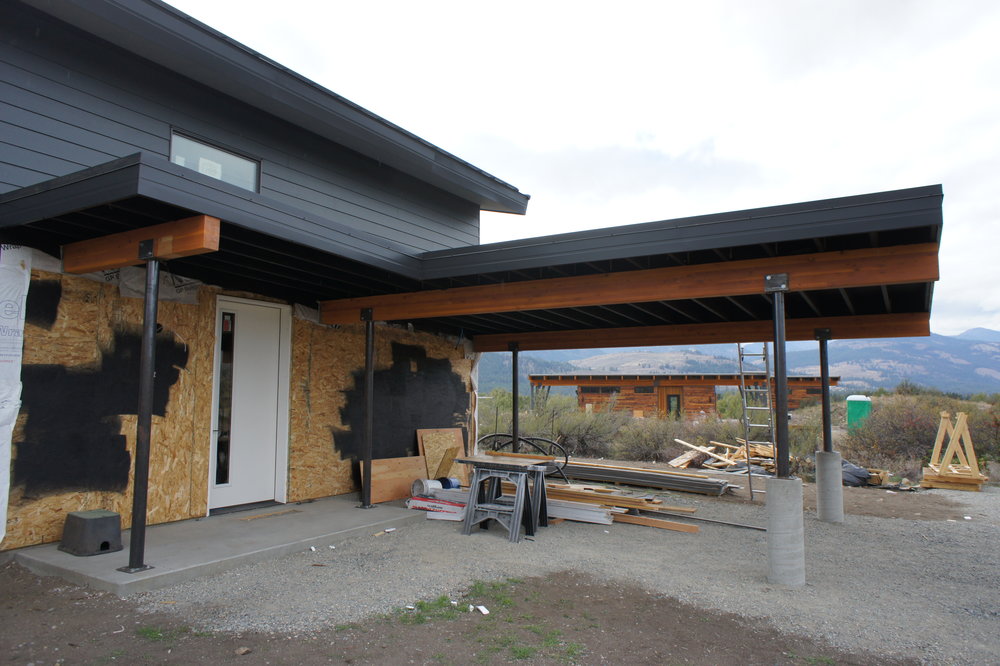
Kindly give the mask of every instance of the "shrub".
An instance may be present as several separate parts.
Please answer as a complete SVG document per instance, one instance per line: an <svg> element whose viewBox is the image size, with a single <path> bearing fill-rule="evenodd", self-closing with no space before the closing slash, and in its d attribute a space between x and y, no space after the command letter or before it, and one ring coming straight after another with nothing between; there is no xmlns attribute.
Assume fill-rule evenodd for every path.
<svg viewBox="0 0 1000 666"><path fill-rule="evenodd" d="M971 438L978 457L995 460L1000 453L1000 420L995 406L977 404L950 398L939 393L924 393L916 395L896 395L877 398L873 403L872 413L863 424L850 430L843 446L844 455L854 461L869 466L892 465L892 461L898 461L896 467L909 466L915 468L928 462L939 426L942 411L947 411L953 421L959 411L967 413Z"/></svg>
<svg viewBox="0 0 1000 666"><path fill-rule="evenodd" d="M613 442L616 436L625 424L633 419L628 413L610 411L588 413L577 411L561 412L555 419L555 437L557 442L564 447L569 455L583 457L607 457L611 455Z"/></svg>
<svg viewBox="0 0 1000 666"><path fill-rule="evenodd" d="M675 438L684 438L686 434L683 422L673 418L659 419L633 419L620 430L617 434L613 455L624 460L666 462L680 455L682 447L674 442Z"/></svg>

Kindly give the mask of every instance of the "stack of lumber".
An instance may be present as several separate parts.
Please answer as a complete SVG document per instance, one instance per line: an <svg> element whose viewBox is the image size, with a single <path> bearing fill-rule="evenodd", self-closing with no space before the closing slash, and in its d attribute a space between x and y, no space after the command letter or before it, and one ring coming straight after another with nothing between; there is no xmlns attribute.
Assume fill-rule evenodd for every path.
<svg viewBox="0 0 1000 666"><path fill-rule="evenodd" d="M719 496L731 487L727 481L710 477L702 474L655 469L586 463L572 461L562 469L565 475L572 478L688 492Z"/></svg>
<svg viewBox="0 0 1000 666"><path fill-rule="evenodd" d="M692 465L699 465L706 468L719 469L724 469L747 462L747 448L744 440L737 439L738 445L714 441L710 442L711 446L706 447L695 445L676 438L675 441L691 450L672 460L668 464L681 468L686 468ZM775 455L773 444L749 443L750 454L749 461L751 465L759 466L769 473L774 473L775 467L774 459Z"/></svg>
<svg viewBox="0 0 1000 666"><path fill-rule="evenodd" d="M948 412L941 412L941 421L933 449L929 465L923 469L922 487L958 490L979 491L988 480L987 476L981 473L973 446L968 426L966 413L959 412L953 426ZM943 447L946 436L949 438L947 447Z"/></svg>
<svg viewBox="0 0 1000 666"><path fill-rule="evenodd" d="M576 484L546 484L548 514L549 518L608 525L614 522L624 522L696 534L700 530L697 526L663 519L672 515L667 514L657 517L648 515L658 510L689 514L697 510L690 507L664 506L661 500L624 494L617 490L601 488L586 488ZM456 503L467 503L469 489L436 489L432 492L433 498ZM513 484L503 484L504 493L513 493ZM428 518L440 518L434 513L428 512ZM634 515L643 510L647 515Z"/></svg>

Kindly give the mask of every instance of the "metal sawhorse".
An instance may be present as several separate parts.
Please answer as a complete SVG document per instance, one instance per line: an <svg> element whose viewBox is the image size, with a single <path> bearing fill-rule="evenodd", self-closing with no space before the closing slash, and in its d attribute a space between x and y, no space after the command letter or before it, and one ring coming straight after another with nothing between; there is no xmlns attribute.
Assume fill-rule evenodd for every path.
<svg viewBox="0 0 1000 666"><path fill-rule="evenodd" d="M495 520L508 529L508 540L515 543L521 540L520 528L523 524L526 536L533 536L539 526L547 526L547 511L544 476L546 466L533 461L497 456L474 456L465 458L456 458L456 462L472 465L473 469L470 491L462 533L470 535L473 527L478 524L485 529L487 520ZM512 498L502 496L502 482L508 482L514 485L514 494Z"/></svg>

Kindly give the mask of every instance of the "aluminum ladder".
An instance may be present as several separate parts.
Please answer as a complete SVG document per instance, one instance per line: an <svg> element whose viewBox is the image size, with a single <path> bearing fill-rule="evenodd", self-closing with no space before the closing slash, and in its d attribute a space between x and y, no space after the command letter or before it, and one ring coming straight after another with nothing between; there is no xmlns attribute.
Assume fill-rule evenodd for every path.
<svg viewBox="0 0 1000 666"><path fill-rule="evenodd" d="M772 402L773 377L767 343L760 343L759 352L747 348L752 345L737 342L742 410L742 421L744 428L744 448L746 456L748 489L752 500L755 492L765 492L761 490L754 492L751 471L751 445L774 445L774 412ZM749 367L753 363L763 364L763 373L758 369Z"/></svg>

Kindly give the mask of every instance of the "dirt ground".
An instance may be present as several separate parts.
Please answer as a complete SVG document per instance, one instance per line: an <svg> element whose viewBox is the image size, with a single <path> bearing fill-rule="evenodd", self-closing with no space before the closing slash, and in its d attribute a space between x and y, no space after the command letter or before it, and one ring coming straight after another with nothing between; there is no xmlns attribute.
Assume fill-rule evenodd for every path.
<svg viewBox="0 0 1000 666"><path fill-rule="evenodd" d="M569 571L538 579L474 584L464 598L429 600L385 617L311 633L275 635L206 633L193 630L171 613L139 613L134 603L47 577L41 578L10 562L0 568L0 662L13 664L206 663L279 664L497 664L521 661L533 663L744 664L846 664L893 663L872 655L844 653L810 639L782 634L774 628L733 615L710 612L635 588L593 579ZM855 514L925 520L961 519L960 507L937 494L891 493L879 489L845 488L845 511ZM814 501L814 486L806 483L805 502L808 508ZM487 607L489 615L468 611L469 605ZM720 501L747 501L737 496Z"/></svg>
<svg viewBox="0 0 1000 666"><path fill-rule="evenodd" d="M217 634L193 631L171 614L138 614L133 604L110 595L67 585L53 578L38 578L14 563L0 569L0 586L4 591L0 661L13 664L108 664L112 663L217 664L501 664L521 661L539 664L721 664L845 664L896 663L869 655L845 653L803 638L790 637L733 615L709 612L666 598L654 597L638 588L599 582L569 571L544 578L476 584L454 605L444 598L361 623L301 635ZM467 611L469 605L487 607L489 615Z"/></svg>

